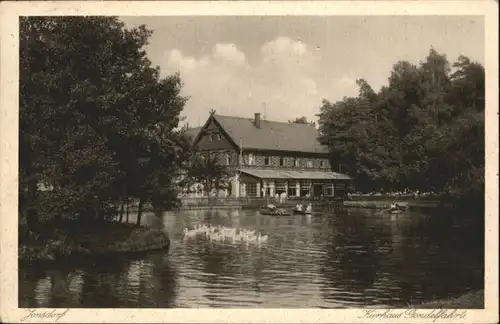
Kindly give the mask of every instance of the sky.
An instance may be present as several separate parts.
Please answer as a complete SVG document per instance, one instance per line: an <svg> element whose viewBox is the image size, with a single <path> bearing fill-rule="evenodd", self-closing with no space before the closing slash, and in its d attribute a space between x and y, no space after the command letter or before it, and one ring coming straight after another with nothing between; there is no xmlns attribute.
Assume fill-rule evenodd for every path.
<svg viewBox="0 0 500 324"><path fill-rule="evenodd" d="M459 55L464 55L482 64L485 60L484 21L483 17L467 16L248 16L241 17L229 16L218 17L212 16L157 16L153 17L136 16L120 18L128 28L144 24L154 32L145 51L153 64L160 67L162 77L179 72L184 84L181 95L190 97L182 114L191 127L203 125L209 115L209 110L215 109L218 114L251 118L257 111L267 120L286 121L303 116L316 122L323 98L334 102L344 97L358 95L356 79L363 78L376 90L386 84L393 65L398 61L406 60L417 64L425 58L431 47L446 55L449 61L455 61Z"/></svg>

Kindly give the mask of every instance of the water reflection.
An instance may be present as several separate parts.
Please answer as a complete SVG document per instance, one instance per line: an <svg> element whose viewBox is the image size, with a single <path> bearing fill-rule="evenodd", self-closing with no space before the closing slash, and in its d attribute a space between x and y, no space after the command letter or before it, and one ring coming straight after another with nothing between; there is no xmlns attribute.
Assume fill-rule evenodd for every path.
<svg viewBox="0 0 500 324"><path fill-rule="evenodd" d="M20 269L19 307L290 307L315 307L392 306L460 294L467 290L481 288L483 284L482 262L457 248L460 238L457 234L462 232L445 220L436 221L427 214L414 212L401 215L396 218L369 210L344 211L310 217L304 216L263 216L252 210L211 210L182 212L148 213L144 216L145 225L171 232L172 244L169 252L158 252L136 259L122 258L111 260L100 260L84 266L41 269L26 267ZM261 246L210 241L202 237L186 241L182 240L181 232L184 227L190 227L198 223L217 225L240 229L251 229L269 235L268 243Z"/></svg>

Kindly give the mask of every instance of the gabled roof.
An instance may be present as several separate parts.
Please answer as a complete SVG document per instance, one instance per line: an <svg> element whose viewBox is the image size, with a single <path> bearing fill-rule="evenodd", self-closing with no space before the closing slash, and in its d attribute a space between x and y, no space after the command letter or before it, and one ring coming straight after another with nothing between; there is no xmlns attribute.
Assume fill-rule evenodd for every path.
<svg viewBox="0 0 500 324"><path fill-rule="evenodd" d="M185 131L184 134L187 137L191 139L191 141L194 141L198 134L202 128L203 127L193 127L195 128L190 128Z"/></svg>
<svg viewBox="0 0 500 324"><path fill-rule="evenodd" d="M219 115L216 114L212 116L238 147L241 143L242 149L270 150L312 153L327 153L329 150L318 142L319 132L314 126L307 124L290 123L271 121L261 119L260 124L260 129L256 127L253 119L249 118L236 117Z"/></svg>

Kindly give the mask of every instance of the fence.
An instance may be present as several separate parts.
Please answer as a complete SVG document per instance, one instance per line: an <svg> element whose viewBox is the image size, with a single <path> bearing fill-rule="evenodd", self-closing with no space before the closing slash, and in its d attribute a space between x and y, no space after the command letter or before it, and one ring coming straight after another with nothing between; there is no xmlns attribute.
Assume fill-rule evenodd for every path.
<svg viewBox="0 0 500 324"><path fill-rule="evenodd" d="M278 204L275 199L271 197L262 198L260 197L183 197L181 200L181 205L183 209L214 208L256 208L270 204L276 204L283 207L289 207L294 206L298 202L299 198L288 198ZM324 199L321 200L317 199L314 200L310 198L306 200L311 202L313 206L328 203L328 201Z"/></svg>

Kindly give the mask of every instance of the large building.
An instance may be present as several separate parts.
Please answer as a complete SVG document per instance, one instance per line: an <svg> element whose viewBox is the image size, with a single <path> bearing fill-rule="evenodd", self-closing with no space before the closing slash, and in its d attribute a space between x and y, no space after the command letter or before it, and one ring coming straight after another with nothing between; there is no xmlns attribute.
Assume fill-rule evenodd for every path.
<svg viewBox="0 0 500 324"><path fill-rule="evenodd" d="M192 138L194 147L203 154L217 154L220 163L227 165L234 174L229 195L237 197L273 197L277 194L285 194L287 198L310 197L343 197L351 181L350 177L344 174L333 172L328 157L328 150L318 142L318 130L310 124L288 123L263 120L258 112L253 119L212 114L201 128L190 129L188 133Z"/></svg>

